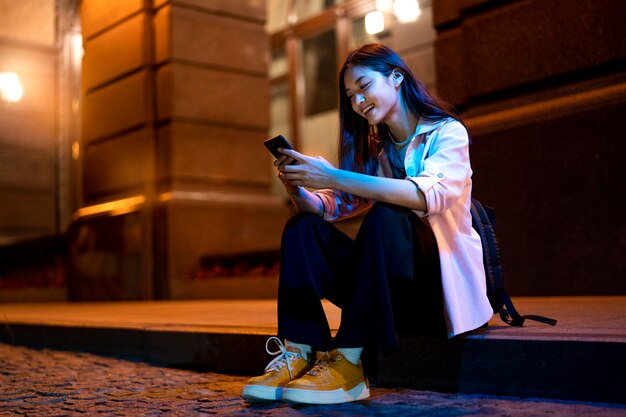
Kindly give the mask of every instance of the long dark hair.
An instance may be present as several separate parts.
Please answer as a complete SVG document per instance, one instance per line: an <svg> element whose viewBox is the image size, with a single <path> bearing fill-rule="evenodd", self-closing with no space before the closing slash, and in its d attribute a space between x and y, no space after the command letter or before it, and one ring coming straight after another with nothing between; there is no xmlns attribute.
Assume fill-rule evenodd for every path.
<svg viewBox="0 0 626 417"><path fill-rule="evenodd" d="M350 100L345 90L344 76L347 70L354 67L365 67L387 76L391 74L394 69L399 69L405 77L400 88L405 105L416 118L423 118L431 120L439 120L451 117L460 121L459 117L453 108L446 103L432 96L422 83L418 81L404 61L391 49L381 43L371 43L360 47L348 54L339 73L339 105L340 127L338 156L339 155L339 168L371 175L375 175L378 168L377 158L389 134L389 129L383 122L375 126L369 125L368 121L353 110ZM352 200L352 196L344 195L348 200Z"/></svg>

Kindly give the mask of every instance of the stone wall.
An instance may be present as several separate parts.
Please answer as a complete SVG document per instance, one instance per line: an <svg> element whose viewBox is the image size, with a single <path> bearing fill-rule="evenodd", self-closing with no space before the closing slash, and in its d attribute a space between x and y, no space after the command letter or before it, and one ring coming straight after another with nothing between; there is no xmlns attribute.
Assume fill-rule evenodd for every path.
<svg viewBox="0 0 626 417"><path fill-rule="evenodd" d="M188 296L186 281L198 267L202 256L227 255L278 248L281 228L288 212L283 202L269 194L270 178L266 164L267 156L262 144L268 129L267 37L264 30L265 1L154 0L84 0L82 6L83 31L85 39L83 119L83 192L85 204L74 227L74 252L75 278L70 288L72 297L78 299L122 299L179 298Z"/></svg>
<svg viewBox="0 0 626 417"><path fill-rule="evenodd" d="M625 267L623 254L626 241L626 228L620 194L625 171L623 160L626 149L621 119L626 112L626 40L623 29L626 4L609 0L590 2L571 0L530 0L508 1L471 0L440 0L434 2L434 22L437 29L436 58L438 92L462 110L473 141L470 149L474 173L474 195L496 209L497 229L502 249L506 287L515 295L626 294Z"/></svg>
<svg viewBox="0 0 626 417"><path fill-rule="evenodd" d="M55 2L51 0L25 0L20 2L0 1L0 73L11 72L18 74L24 90L23 98L18 102L12 103L0 99L0 245L57 232L58 215L56 203L57 174L56 167L57 161L56 114L57 110L56 73L57 52L55 24Z"/></svg>

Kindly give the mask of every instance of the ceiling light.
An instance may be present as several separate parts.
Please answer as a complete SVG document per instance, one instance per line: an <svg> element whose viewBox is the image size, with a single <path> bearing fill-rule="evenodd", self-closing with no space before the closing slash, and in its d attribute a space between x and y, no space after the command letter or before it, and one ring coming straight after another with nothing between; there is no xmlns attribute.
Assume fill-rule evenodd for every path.
<svg viewBox="0 0 626 417"><path fill-rule="evenodd" d="M421 11L418 0L395 0L393 4L393 13L397 18L400 23L407 23L416 21L420 15Z"/></svg>
<svg viewBox="0 0 626 417"><path fill-rule="evenodd" d="M23 87L17 74L12 72L4 72L0 74L0 95L3 101L14 103L14 102L18 102L22 99L23 95Z"/></svg>
<svg viewBox="0 0 626 417"><path fill-rule="evenodd" d="M389 12L392 10L392 6L393 0L376 0L376 8L378 11L385 12Z"/></svg>
<svg viewBox="0 0 626 417"><path fill-rule="evenodd" d="M365 17L365 24L366 32L371 35L384 31L384 16L383 12L379 11L374 11L369 13Z"/></svg>

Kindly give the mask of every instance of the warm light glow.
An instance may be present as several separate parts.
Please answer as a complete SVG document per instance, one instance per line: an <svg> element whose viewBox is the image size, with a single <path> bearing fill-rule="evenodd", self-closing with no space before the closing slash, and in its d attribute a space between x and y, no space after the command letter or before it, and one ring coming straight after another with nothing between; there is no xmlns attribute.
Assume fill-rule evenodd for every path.
<svg viewBox="0 0 626 417"><path fill-rule="evenodd" d="M382 12L388 12L392 10L392 5L393 1L391 0L376 0L376 9Z"/></svg>
<svg viewBox="0 0 626 417"><path fill-rule="evenodd" d="M72 49L73 58L74 62L79 63L81 62L84 53L83 44L83 39L81 33L76 33L71 35Z"/></svg>
<svg viewBox="0 0 626 417"><path fill-rule="evenodd" d="M366 32L371 35L382 32L384 29L384 14L380 11L374 11L369 13L365 17L365 24Z"/></svg>
<svg viewBox="0 0 626 417"><path fill-rule="evenodd" d="M2 100L6 101L11 103L18 102L22 99L23 95L23 87L17 74L12 72L4 72L0 74L0 93Z"/></svg>
<svg viewBox="0 0 626 417"><path fill-rule="evenodd" d="M101 204L99 204L81 208L74 215L75 219L87 216L106 213L111 216L123 214L138 210L141 205L145 202L145 196L136 196Z"/></svg>
<svg viewBox="0 0 626 417"><path fill-rule="evenodd" d="M73 160L78 160L80 156L80 146L79 142L75 141L72 144L71 148L72 152L72 156Z"/></svg>
<svg viewBox="0 0 626 417"><path fill-rule="evenodd" d="M393 6L393 10L394 14L397 18L400 23L407 23L416 21L420 15L421 11L418 0L395 0Z"/></svg>

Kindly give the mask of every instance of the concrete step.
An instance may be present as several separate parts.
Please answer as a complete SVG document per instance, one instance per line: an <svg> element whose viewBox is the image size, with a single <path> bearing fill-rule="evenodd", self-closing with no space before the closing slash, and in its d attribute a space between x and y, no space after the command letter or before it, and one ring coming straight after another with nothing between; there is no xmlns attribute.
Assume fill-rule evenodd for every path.
<svg viewBox="0 0 626 417"><path fill-rule="evenodd" d="M556 327L530 322L523 328L508 327L495 315L489 327L449 340L410 336L402 336L399 350L391 355L378 357L376 383L381 386L407 387L447 392L477 393L626 403L626 297L547 297L513 299L520 313L545 315L560 320ZM274 300L208 300L198 301L3 304L0 308L0 341L42 348L87 351L100 354L125 356L172 366L235 374L252 375L260 373L270 359L264 348L266 338L276 333L276 306ZM331 328L337 329L341 312L329 303L324 303Z"/></svg>

